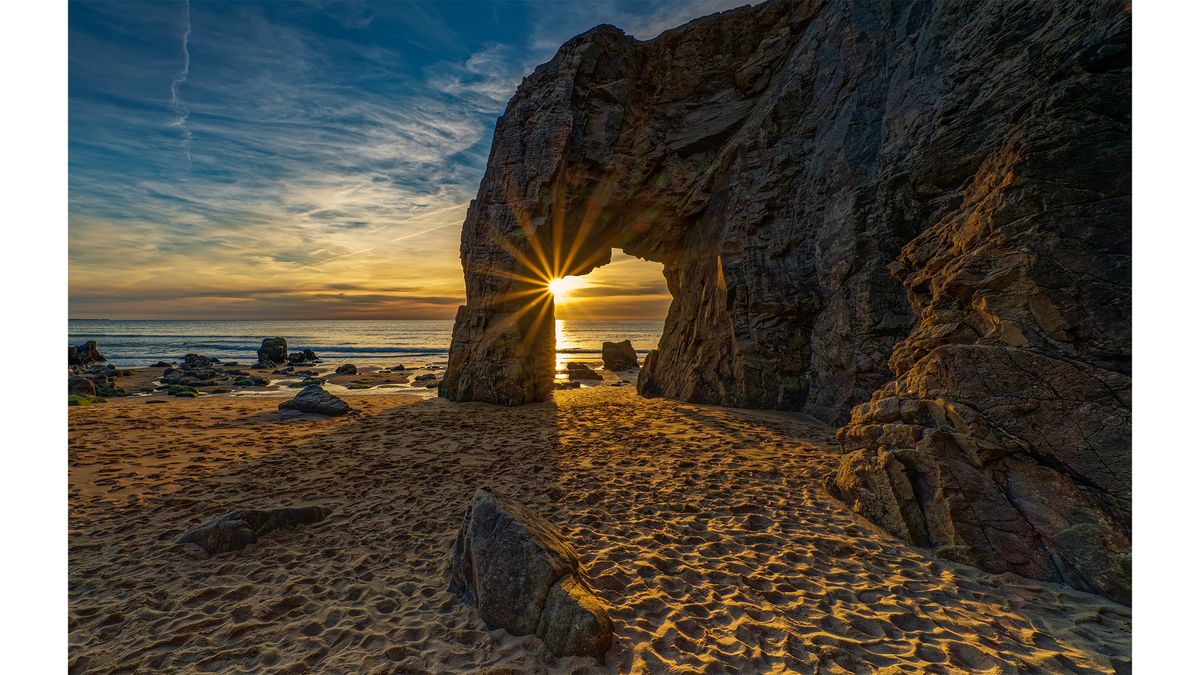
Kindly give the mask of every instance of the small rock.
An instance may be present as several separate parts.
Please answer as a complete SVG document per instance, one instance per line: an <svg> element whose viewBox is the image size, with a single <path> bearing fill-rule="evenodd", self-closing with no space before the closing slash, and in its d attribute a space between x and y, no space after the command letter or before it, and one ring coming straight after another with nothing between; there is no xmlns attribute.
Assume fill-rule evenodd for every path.
<svg viewBox="0 0 1200 675"><path fill-rule="evenodd" d="M436 375L427 373L427 374L418 375L414 378L414 382L427 381L436 379Z"/></svg>
<svg viewBox="0 0 1200 675"><path fill-rule="evenodd" d="M314 383L306 386L292 399L277 406L281 410L295 410L307 413L313 413L331 416L339 416L349 413L352 409L345 401L325 391L320 383Z"/></svg>
<svg viewBox="0 0 1200 675"><path fill-rule="evenodd" d="M576 380L602 380L603 376L584 364L576 362L571 362L567 364L568 378L573 381Z"/></svg>
<svg viewBox="0 0 1200 675"><path fill-rule="evenodd" d="M68 395L95 396L97 392L95 384L91 379L81 376L70 376L68 380Z"/></svg>
<svg viewBox="0 0 1200 675"><path fill-rule="evenodd" d="M351 374L357 374L359 369L353 364L344 364L337 367L334 373L340 375Z"/></svg>
<svg viewBox="0 0 1200 675"><path fill-rule="evenodd" d="M254 543L267 534L277 530L289 530L301 525L306 525L324 520L332 512L329 508L321 506L294 507L264 510L252 509L235 511L186 532L176 539L176 543L183 544L191 543L201 547L211 555L237 550Z"/></svg>

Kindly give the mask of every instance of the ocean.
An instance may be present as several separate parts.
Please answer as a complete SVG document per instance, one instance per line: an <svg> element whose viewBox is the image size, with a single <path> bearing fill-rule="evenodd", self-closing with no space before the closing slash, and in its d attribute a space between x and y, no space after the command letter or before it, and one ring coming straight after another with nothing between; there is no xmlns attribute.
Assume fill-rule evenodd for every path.
<svg viewBox="0 0 1200 675"><path fill-rule="evenodd" d="M351 362L357 365L443 364L447 360L453 322L449 320L207 321L177 320L146 321L127 320L69 320L68 325L68 345L77 345L93 339L111 364L127 367L146 366L160 360L176 360L188 353L196 353L245 364L256 361L256 351L264 337L285 337L290 350L311 349L325 361ZM631 340L640 357L656 347L664 326L659 321L557 320L557 336L560 361L575 355L581 360L599 359L602 341Z"/></svg>

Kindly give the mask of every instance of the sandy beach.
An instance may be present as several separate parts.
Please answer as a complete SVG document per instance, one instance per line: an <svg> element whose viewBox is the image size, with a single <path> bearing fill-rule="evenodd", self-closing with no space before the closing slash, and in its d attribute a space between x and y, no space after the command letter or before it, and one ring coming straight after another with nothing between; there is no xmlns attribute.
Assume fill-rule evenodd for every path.
<svg viewBox="0 0 1200 675"><path fill-rule="evenodd" d="M796 415L736 410L642 398L607 372L602 386L555 392L550 402L514 408L456 403L402 394L344 395L357 411L342 418L280 417L278 396L129 397L69 410L69 668L71 672L778 672L1128 672L1132 610L1092 594L946 562L894 539L851 514L822 484L840 457L831 429ZM446 590L446 556L472 492L481 484L512 495L556 524L579 552L593 586L610 610L617 631L604 665L583 657L554 658L537 639L487 629L473 608ZM334 515L305 529L276 533L243 550L209 558L197 547L173 543L182 531L233 510L311 504L328 506Z"/></svg>

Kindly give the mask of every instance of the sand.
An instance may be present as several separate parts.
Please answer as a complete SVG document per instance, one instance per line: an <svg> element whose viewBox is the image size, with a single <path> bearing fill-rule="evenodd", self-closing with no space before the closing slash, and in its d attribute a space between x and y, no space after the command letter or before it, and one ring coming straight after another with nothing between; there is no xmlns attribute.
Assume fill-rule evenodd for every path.
<svg viewBox="0 0 1200 675"><path fill-rule="evenodd" d="M608 386L554 392L554 402L511 409L394 394L344 397L360 411L344 418L281 420L275 410L280 398L219 395L149 404L141 397L70 409L69 665L72 672L579 672L1126 672L1130 663L1131 609L1064 586L984 573L905 545L857 519L821 485L838 460L831 429L792 415L733 410L639 398L630 386ZM553 658L537 639L487 629L473 610L445 590L445 556L474 488L482 483L512 494L556 523L578 549L592 583L610 607L617 634L604 666L585 658ZM237 508L315 504L335 509L329 520L300 530L274 534L241 551L208 558L196 547L172 544L182 530Z"/></svg>

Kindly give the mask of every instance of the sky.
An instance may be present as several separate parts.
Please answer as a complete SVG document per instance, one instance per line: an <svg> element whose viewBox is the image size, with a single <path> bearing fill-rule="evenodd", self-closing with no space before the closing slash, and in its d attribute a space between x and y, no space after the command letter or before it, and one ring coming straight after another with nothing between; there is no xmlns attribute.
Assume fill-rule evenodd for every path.
<svg viewBox="0 0 1200 675"><path fill-rule="evenodd" d="M706 14L745 4L746 0L683 0L676 2L71 2L69 6L69 309L71 318L192 319L451 318L465 298L458 241L467 205L479 187L496 120L524 75L551 58L562 42L600 23L612 23L641 40ZM592 273L557 309L557 318L662 318L669 300L660 266L617 253L613 263Z"/></svg>

